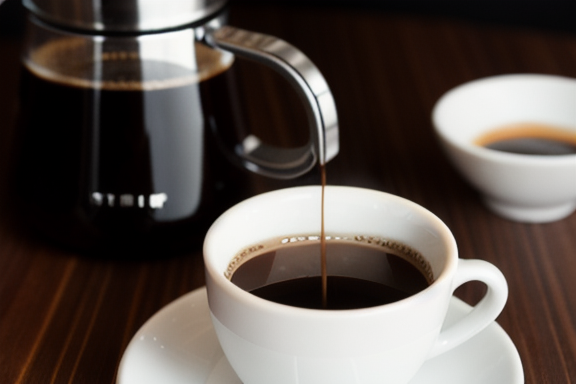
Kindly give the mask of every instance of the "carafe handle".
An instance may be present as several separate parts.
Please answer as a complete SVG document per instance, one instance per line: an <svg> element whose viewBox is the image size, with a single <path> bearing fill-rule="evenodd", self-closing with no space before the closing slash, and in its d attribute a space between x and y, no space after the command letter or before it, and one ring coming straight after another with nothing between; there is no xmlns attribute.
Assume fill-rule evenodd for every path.
<svg viewBox="0 0 576 384"><path fill-rule="evenodd" d="M291 149L278 148L264 144L255 135L249 135L234 149L246 168L259 174L284 179L297 177L307 172L318 162L322 165L332 159L339 151L338 119L334 99L327 83L317 67L299 50L283 40L267 35L248 31L228 26L223 26L214 30L208 30L204 40L207 44L230 52L240 57L252 60L272 68L286 78L303 100L310 128L310 140L305 146Z"/></svg>

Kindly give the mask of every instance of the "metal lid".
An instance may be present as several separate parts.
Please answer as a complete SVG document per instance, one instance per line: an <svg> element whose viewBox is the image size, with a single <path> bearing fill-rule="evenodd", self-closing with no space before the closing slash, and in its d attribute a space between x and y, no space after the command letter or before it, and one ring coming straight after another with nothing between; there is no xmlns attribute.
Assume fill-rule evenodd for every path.
<svg viewBox="0 0 576 384"><path fill-rule="evenodd" d="M23 4L34 14L52 23L68 27L94 31L127 32L153 31L173 28L197 22L215 13L225 6L227 0L23 0Z"/></svg>

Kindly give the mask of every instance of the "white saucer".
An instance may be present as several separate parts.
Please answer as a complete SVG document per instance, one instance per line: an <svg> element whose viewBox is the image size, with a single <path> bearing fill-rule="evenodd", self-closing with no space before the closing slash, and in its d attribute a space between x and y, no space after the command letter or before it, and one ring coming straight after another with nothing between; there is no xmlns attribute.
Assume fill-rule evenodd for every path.
<svg viewBox="0 0 576 384"><path fill-rule="evenodd" d="M116 384L242 384L230 366L219 345L210 319L205 288L200 288L185 295L166 306L145 323L132 339L127 348L120 363ZM519 355L511 339L497 323L493 323L478 335L453 350L426 362L410 384L524 384L523 370ZM471 307L457 298L453 298L448 312L447 323L453 322L469 311Z"/></svg>

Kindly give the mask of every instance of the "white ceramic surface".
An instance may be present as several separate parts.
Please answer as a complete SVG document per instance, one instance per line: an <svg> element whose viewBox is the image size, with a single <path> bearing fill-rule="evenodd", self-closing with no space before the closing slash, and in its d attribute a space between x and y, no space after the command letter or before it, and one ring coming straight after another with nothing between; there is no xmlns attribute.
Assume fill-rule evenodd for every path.
<svg viewBox="0 0 576 384"><path fill-rule="evenodd" d="M200 288L185 295L163 308L143 325L130 342L122 358L118 371L116 384L241 384L219 346L210 318L205 288ZM427 361L409 384L524 384L522 364L515 346L503 329L496 323L492 323L485 330L458 347L442 355ZM447 326L470 311L471 307L454 297L451 302L446 320Z"/></svg>
<svg viewBox="0 0 576 384"><path fill-rule="evenodd" d="M527 74L497 76L476 80L454 88L440 98L434 108L432 118L435 129L444 150L466 180L480 191L487 207L502 217L521 222L547 222L561 219L571 214L576 207L576 155L550 156L521 155L495 151L478 146L473 143L482 133L507 124L526 123L538 123L557 126L574 132L576 137L576 79L549 75Z"/></svg>
<svg viewBox="0 0 576 384"><path fill-rule="evenodd" d="M262 299L238 287L225 277L228 265L235 255L254 246L266 248L273 238L279 243L284 236L319 235L321 190L318 185L277 190L247 199L222 214L209 229L204 242L204 258L208 299L214 327L226 357L240 378L249 384L382 384L407 384L427 359L445 352L467 340L490 324L504 307L508 293L505 278L495 266L482 260L460 259L454 239L450 231L440 219L419 205L394 195L364 188L327 186L324 194L326 235L348 236L353 243L359 238L374 237L404 244L419 252L422 264L428 264L433 282L426 289L397 302L373 307L341 311L325 311L286 306ZM488 288L485 297L476 305L475 310L452 327L440 332L454 289L469 281L482 281ZM339 275L354 277L357 265L353 258L346 258L346 268L340 268ZM274 270L291 268L276 258ZM320 275L320 268L303 272L305 276Z"/></svg>

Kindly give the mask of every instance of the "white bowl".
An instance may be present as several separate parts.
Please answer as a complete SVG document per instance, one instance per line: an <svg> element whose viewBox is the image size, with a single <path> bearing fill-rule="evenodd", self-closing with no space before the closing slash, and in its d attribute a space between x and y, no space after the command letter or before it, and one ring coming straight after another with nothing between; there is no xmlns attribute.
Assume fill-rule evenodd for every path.
<svg viewBox="0 0 576 384"><path fill-rule="evenodd" d="M512 74L479 79L454 88L441 97L433 109L432 118L437 135L447 155L465 179L480 191L488 208L502 217L521 222L547 222L561 219L571 214L576 208L576 155L521 155L492 150L474 144L474 140L487 131L503 125L518 123L539 123L561 127L576 134L576 79L557 76L533 74Z"/></svg>

